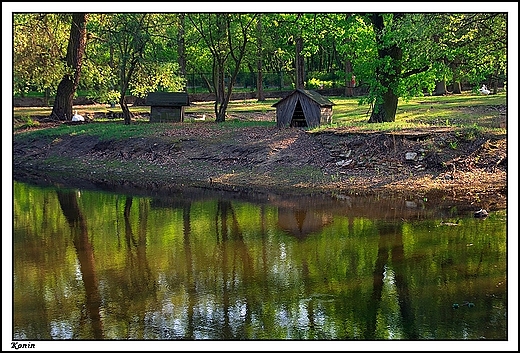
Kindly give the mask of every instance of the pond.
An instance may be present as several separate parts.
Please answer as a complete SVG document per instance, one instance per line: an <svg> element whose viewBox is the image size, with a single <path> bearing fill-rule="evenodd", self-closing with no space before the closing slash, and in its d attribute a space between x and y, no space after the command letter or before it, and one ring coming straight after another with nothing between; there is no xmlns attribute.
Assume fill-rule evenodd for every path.
<svg viewBox="0 0 520 353"><path fill-rule="evenodd" d="M300 197L190 189L152 193L51 186L13 181L13 308L12 339L16 341L95 340L256 340L342 340L365 341L392 340L508 340L507 259L506 210L492 211L485 219L473 217L474 207L395 198L362 197L351 195Z"/></svg>

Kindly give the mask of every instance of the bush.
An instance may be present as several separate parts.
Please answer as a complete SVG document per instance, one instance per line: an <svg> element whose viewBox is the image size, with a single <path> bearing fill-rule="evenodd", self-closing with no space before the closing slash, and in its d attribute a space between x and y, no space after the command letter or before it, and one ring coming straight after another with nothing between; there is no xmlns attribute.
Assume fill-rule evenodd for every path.
<svg viewBox="0 0 520 353"><path fill-rule="evenodd" d="M311 78L307 83L307 88L310 89L319 89L332 88L333 84L333 81L328 81L320 80L315 78Z"/></svg>

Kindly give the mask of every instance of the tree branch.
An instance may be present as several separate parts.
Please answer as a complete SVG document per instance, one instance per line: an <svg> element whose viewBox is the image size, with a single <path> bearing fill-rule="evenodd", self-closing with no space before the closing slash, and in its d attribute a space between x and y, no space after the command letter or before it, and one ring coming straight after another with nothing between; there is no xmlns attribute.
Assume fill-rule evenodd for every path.
<svg viewBox="0 0 520 353"><path fill-rule="evenodd" d="M412 75L427 71L430 67L428 66L424 66L426 67L414 69L402 74L401 77L404 78L408 77Z"/></svg>

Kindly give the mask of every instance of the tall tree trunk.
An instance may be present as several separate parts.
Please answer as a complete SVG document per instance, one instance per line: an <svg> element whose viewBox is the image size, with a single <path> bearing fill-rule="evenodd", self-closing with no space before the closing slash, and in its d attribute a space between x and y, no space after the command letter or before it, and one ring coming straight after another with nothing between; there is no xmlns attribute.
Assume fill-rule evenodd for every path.
<svg viewBox="0 0 520 353"><path fill-rule="evenodd" d="M257 97L258 101L265 101L265 97L263 89L263 65L262 67L263 61L263 55L262 29L262 14L259 14L257 21L257 56L257 80L256 84L257 88Z"/></svg>
<svg viewBox="0 0 520 353"><path fill-rule="evenodd" d="M225 100L225 84L224 63L217 63L213 71L214 71L215 102L214 109L215 110L216 122L225 122L225 116L227 107L227 103Z"/></svg>
<svg viewBox="0 0 520 353"><path fill-rule="evenodd" d="M296 51L295 62L296 68L295 66L296 72L296 88L299 89L304 89L304 84L305 80L304 75L304 59L302 54L303 46L303 39L300 35L296 40Z"/></svg>
<svg viewBox="0 0 520 353"><path fill-rule="evenodd" d="M74 13L72 16L72 22L66 57L66 73L59 84L57 90L56 96L50 118L64 121L72 119L73 97L79 83L82 61L86 45L87 37L86 25L88 18L88 13Z"/></svg>
<svg viewBox="0 0 520 353"><path fill-rule="evenodd" d="M461 94L462 92L461 85L458 73L458 66L460 65L460 61L456 58L454 61L449 64L452 74L452 87L453 85L452 92L454 94Z"/></svg>
<svg viewBox="0 0 520 353"><path fill-rule="evenodd" d="M121 86L119 103L121 107L124 119L124 124L129 125L133 116L132 112L130 111L126 102L126 93L129 87L131 78L137 66L138 58L134 57L131 62L128 72L125 72L126 65L123 65L123 68L121 70Z"/></svg>
<svg viewBox="0 0 520 353"><path fill-rule="evenodd" d="M187 77L186 68L185 42L184 38L185 34L185 14L179 14L179 26L177 42L178 46L178 60L180 71L181 76ZM187 92L187 84L184 91Z"/></svg>
<svg viewBox="0 0 520 353"><path fill-rule="evenodd" d="M442 79L438 81L436 81L436 85L434 93L435 97L436 96L446 95L447 93L446 82L445 75L443 75ZM443 66L445 65L445 61L444 59L440 60L440 61Z"/></svg>
<svg viewBox="0 0 520 353"><path fill-rule="evenodd" d="M353 89L354 87L352 83L353 83L352 76L352 66L350 60L346 59L345 64L345 84L346 82L345 89L345 96L350 97L354 96L353 95Z"/></svg>

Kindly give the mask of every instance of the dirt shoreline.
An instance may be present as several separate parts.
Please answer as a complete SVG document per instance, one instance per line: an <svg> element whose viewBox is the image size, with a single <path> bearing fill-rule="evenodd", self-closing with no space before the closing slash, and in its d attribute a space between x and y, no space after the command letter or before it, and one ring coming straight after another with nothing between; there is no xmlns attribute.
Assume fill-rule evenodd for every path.
<svg viewBox="0 0 520 353"><path fill-rule="evenodd" d="M182 128L166 129L162 132L146 138L132 138L122 141L100 141L96 138L83 136L66 136L54 141L18 139L15 133L13 143L13 168L15 176L46 173L114 186L164 190L181 187L200 187L218 190L301 195L323 194L338 198L357 195L401 196L405 198L427 200L448 200L490 210L506 208L507 190L507 135L473 135L454 129L409 130L396 133L361 133L344 128L328 129L313 133L298 128L248 127L221 129L207 123L182 123Z"/></svg>

